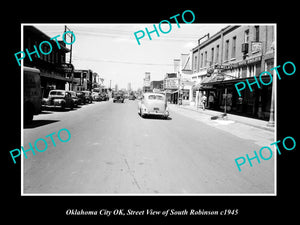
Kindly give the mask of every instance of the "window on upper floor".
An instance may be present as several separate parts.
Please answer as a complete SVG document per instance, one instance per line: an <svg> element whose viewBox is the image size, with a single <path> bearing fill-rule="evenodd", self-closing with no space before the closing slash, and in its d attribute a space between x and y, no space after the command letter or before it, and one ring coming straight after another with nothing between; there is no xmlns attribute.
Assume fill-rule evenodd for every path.
<svg viewBox="0 0 300 225"><path fill-rule="evenodd" d="M259 26L254 26L254 40L255 42L259 42L259 36L260 32L259 31Z"/></svg>
<svg viewBox="0 0 300 225"><path fill-rule="evenodd" d="M236 56L236 36L234 36L232 40L232 47L231 58L235 58Z"/></svg>
<svg viewBox="0 0 300 225"><path fill-rule="evenodd" d="M249 29L247 29L246 31L245 29L244 36L244 43L249 43Z"/></svg>
<svg viewBox="0 0 300 225"><path fill-rule="evenodd" d="M212 48L211 51L211 63L209 64L213 65L214 63L214 48Z"/></svg>
<svg viewBox="0 0 300 225"><path fill-rule="evenodd" d="M226 40L225 45L225 53L224 60L227 61L229 56L229 40Z"/></svg>
<svg viewBox="0 0 300 225"><path fill-rule="evenodd" d="M220 62L219 61L219 45L217 45L216 48L216 63Z"/></svg>

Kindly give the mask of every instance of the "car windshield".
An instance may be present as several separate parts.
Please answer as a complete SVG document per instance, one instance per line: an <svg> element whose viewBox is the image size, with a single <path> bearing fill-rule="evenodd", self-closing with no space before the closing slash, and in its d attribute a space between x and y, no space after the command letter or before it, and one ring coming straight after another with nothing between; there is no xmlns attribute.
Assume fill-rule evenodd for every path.
<svg viewBox="0 0 300 225"><path fill-rule="evenodd" d="M64 92L60 91L51 91L50 94L51 95L64 96Z"/></svg>
<svg viewBox="0 0 300 225"><path fill-rule="evenodd" d="M164 100L163 96L159 95L149 95L148 98L150 100Z"/></svg>

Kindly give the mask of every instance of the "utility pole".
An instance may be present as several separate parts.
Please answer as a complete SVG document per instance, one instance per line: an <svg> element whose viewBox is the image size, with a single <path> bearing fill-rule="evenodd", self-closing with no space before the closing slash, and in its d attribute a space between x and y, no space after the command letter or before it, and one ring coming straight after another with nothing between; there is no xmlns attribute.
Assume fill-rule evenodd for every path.
<svg viewBox="0 0 300 225"><path fill-rule="evenodd" d="M74 71L72 71L70 75L71 79L71 87L68 89L73 90L73 85ZM69 64L73 63L72 62L72 48L73 44L71 44L70 50ZM73 35L71 35L68 33L64 35L68 35L71 39L71 43L73 42ZM68 31L71 31L66 25L65 25L64 29L65 27L64 31L65 33L68 29Z"/></svg>
<svg viewBox="0 0 300 225"><path fill-rule="evenodd" d="M73 44L72 43L70 49L70 55L69 62L71 65L72 61L72 48ZM67 33L67 34L71 39L71 43L73 42L73 35ZM69 31L71 31L65 24L65 28L64 32Z"/></svg>

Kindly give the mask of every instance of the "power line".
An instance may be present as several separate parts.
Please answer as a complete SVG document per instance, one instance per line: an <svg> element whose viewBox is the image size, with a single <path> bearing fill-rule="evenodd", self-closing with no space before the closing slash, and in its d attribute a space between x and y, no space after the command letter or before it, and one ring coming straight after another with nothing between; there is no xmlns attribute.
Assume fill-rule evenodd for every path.
<svg viewBox="0 0 300 225"><path fill-rule="evenodd" d="M82 58L74 57L76 58L72 58L76 61L78 60L79 61L93 61L100 62L115 63L124 64L141 65L158 66L173 66L173 64L154 63L143 63L133 62L125 61L109 60L100 59L86 58Z"/></svg>

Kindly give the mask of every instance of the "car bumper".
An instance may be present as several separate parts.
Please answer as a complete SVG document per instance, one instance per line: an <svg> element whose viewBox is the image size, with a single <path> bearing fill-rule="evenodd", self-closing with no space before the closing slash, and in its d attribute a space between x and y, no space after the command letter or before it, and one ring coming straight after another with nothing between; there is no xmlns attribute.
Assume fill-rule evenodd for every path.
<svg viewBox="0 0 300 225"><path fill-rule="evenodd" d="M63 103L61 102L47 102L42 105L45 107L61 107Z"/></svg>
<svg viewBox="0 0 300 225"><path fill-rule="evenodd" d="M161 116L168 117L169 116L169 112L167 111L163 112L151 111L147 111L142 114L146 115Z"/></svg>

